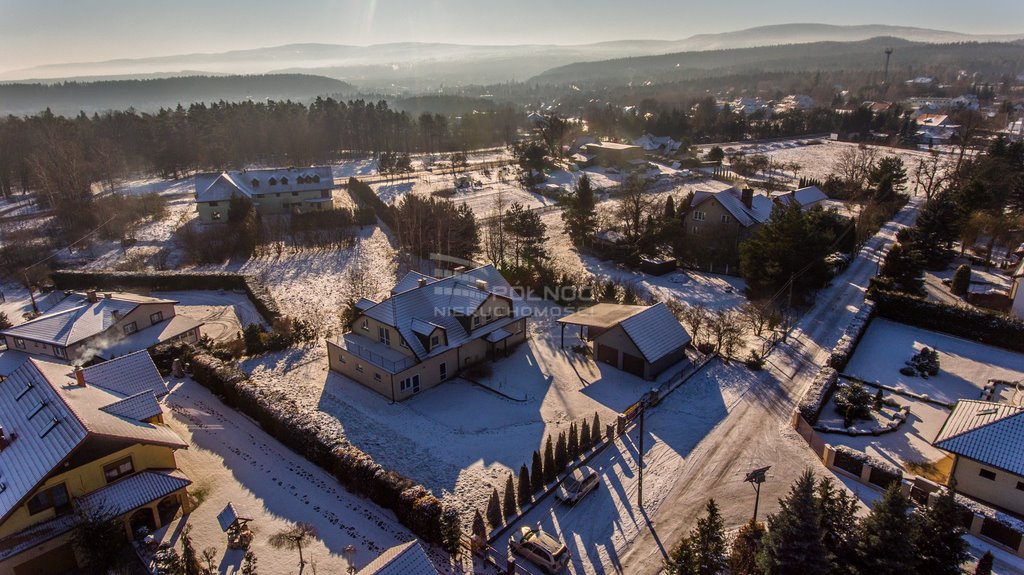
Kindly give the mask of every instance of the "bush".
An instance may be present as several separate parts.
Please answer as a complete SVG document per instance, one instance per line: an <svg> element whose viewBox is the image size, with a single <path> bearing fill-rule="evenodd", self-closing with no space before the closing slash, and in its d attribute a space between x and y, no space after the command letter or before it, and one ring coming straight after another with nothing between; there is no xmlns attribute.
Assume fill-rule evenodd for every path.
<svg viewBox="0 0 1024 575"><path fill-rule="evenodd" d="M865 420L871 418L871 407L873 403L873 398L864 385L857 383L848 383L840 387L836 392L834 398L836 412L844 417L844 426L849 427L853 420Z"/></svg>
<svg viewBox="0 0 1024 575"><path fill-rule="evenodd" d="M749 356L745 363L748 368L754 371L759 371L763 369L765 361L763 357L762 357L754 351L751 351Z"/></svg>
<svg viewBox="0 0 1024 575"><path fill-rule="evenodd" d="M956 269L952 281L950 290L953 295L962 297L968 294L971 276L971 267L967 264L963 264Z"/></svg>

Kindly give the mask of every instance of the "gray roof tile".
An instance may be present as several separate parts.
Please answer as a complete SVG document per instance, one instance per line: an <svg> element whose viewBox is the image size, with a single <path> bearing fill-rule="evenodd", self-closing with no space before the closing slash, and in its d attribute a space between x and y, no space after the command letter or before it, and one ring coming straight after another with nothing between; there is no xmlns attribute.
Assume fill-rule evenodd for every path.
<svg viewBox="0 0 1024 575"><path fill-rule="evenodd" d="M692 338L664 303L659 303L622 321L621 326L643 355L647 361L653 363L672 352L689 344Z"/></svg>
<svg viewBox="0 0 1024 575"><path fill-rule="evenodd" d="M1005 404L974 400L959 400L933 443L936 447L1009 472L1024 477L1024 413L1024 409Z"/></svg>

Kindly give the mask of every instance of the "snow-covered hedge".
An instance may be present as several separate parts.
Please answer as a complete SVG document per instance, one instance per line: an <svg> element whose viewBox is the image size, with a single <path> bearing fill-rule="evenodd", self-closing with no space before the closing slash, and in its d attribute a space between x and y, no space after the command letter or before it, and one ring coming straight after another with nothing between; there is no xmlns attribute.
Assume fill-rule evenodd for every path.
<svg viewBox="0 0 1024 575"><path fill-rule="evenodd" d="M844 334L833 349L829 359L828 365L840 371L845 368L868 325L874 312L875 305L873 301L867 300L845 329Z"/></svg>
<svg viewBox="0 0 1024 575"><path fill-rule="evenodd" d="M836 453L841 453L845 456L869 466L875 470L877 470L886 475L891 476L898 480L902 480L903 474L901 469L885 461L844 445L834 447Z"/></svg>
<svg viewBox="0 0 1024 575"><path fill-rule="evenodd" d="M1024 321L1013 319L987 312L928 301L904 294L880 289L875 289L871 296L875 301L878 315L899 322L968 339L1018 352L1024 352Z"/></svg>
<svg viewBox="0 0 1024 575"><path fill-rule="evenodd" d="M955 494L955 499L958 505L964 509L976 515L983 516L985 520L995 522L1024 535L1024 522L1003 512L999 511L960 494Z"/></svg>
<svg viewBox="0 0 1024 575"><path fill-rule="evenodd" d="M189 358L194 380L224 398L226 402L258 422L264 430L287 446L329 472L350 491L367 497L380 505L393 511L398 519L414 533L427 541L441 543L443 517L447 516L443 503L423 486L396 472L384 468L368 455L346 441L321 432L315 418L280 393L269 392L248 384L247 375L236 367L204 353L197 353Z"/></svg>
<svg viewBox="0 0 1024 575"><path fill-rule="evenodd" d="M249 298L268 324L272 325L282 315L276 301L266 287L258 280L248 275L230 272L154 271L138 272L60 270L50 274L56 288L81 290L90 289L138 289L162 291L211 290L244 290Z"/></svg>
<svg viewBox="0 0 1024 575"><path fill-rule="evenodd" d="M838 380L838 373L833 367L823 367L817 374L798 404L797 409L805 421L811 425L816 424L829 393Z"/></svg>

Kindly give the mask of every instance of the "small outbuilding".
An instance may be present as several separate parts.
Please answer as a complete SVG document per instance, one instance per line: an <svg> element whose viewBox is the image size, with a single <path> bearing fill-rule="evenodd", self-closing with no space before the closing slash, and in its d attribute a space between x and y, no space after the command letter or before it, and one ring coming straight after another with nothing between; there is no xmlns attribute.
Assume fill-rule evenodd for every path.
<svg viewBox="0 0 1024 575"><path fill-rule="evenodd" d="M592 343L593 356L597 360L644 379L652 380L671 366L686 360L685 348L693 341L691 337L663 302L652 306L625 305L600 303L558 320L562 327L562 344L564 348L564 332L567 325L579 326L581 339Z"/></svg>

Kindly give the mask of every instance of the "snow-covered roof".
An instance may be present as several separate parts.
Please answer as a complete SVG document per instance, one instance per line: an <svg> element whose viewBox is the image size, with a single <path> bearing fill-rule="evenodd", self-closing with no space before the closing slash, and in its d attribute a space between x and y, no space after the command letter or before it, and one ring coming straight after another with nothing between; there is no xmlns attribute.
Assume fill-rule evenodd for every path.
<svg viewBox="0 0 1024 575"><path fill-rule="evenodd" d="M1020 476L1024 476L1024 409L1006 404L975 400L960 400L956 404L933 443L938 448Z"/></svg>
<svg viewBox="0 0 1024 575"><path fill-rule="evenodd" d="M585 147L588 151L599 150L613 150L617 151L630 150L640 150L640 147L635 145L604 141L597 142L586 144Z"/></svg>
<svg viewBox="0 0 1024 575"><path fill-rule="evenodd" d="M697 207L706 201L714 199L736 219L743 227L749 227L757 223L764 223L770 218L774 202L767 196L763 194L754 194L749 208L742 202L742 191L735 187L715 192L698 191L694 194L694 198L691 209Z"/></svg>
<svg viewBox="0 0 1024 575"><path fill-rule="evenodd" d="M117 394L124 396L133 396L143 392L151 392L157 397L163 396L168 392L164 381L148 352L144 350L118 357L114 360L107 361L82 369L87 384L98 386Z"/></svg>
<svg viewBox="0 0 1024 575"><path fill-rule="evenodd" d="M163 342L167 341L203 325L203 322L184 316L176 315L162 321L123 337L119 336L116 343L104 347L96 351L96 356L105 359L109 359L149 349Z"/></svg>
<svg viewBox="0 0 1024 575"><path fill-rule="evenodd" d="M393 292L391 297L364 311L363 315L397 329L417 358L422 359L462 345L468 341L482 337L515 321L517 317L499 318L469 333L457 317L471 315L489 298L493 296L513 300L512 288L493 265L488 265L443 279L433 278L419 274L412 279L409 274L398 284L412 284L411 288ZM423 335L428 326L431 332L436 326L446 331L446 344L427 349L418 335ZM425 278L425 285L419 286L419 277Z"/></svg>
<svg viewBox="0 0 1024 575"><path fill-rule="evenodd" d="M379 303L364 297L360 297L358 301L355 302L354 307L360 311L364 311Z"/></svg>
<svg viewBox="0 0 1024 575"><path fill-rule="evenodd" d="M432 283L437 281L437 279L427 275L414 271L409 271L406 275L401 278L391 290L391 294L393 295L419 287L419 282L421 279L428 283Z"/></svg>
<svg viewBox="0 0 1024 575"><path fill-rule="evenodd" d="M156 397L152 391L144 391L103 407L100 409L108 413L122 417L139 421L144 421L162 414L162 409Z"/></svg>
<svg viewBox="0 0 1024 575"><path fill-rule="evenodd" d="M149 469L119 480L78 499L78 505L88 509L109 509L116 515L120 515L147 504L161 499L192 484L184 474L175 470L157 470Z"/></svg>
<svg viewBox="0 0 1024 575"><path fill-rule="evenodd" d="M381 555L358 572L357 575L437 575L438 572L417 540L414 540L388 549Z"/></svg>
<svg viewBox="0 0 1024 575"><path fill-rule="evenodd" d="M929 126L942 126L947 124L948 120L948 115L938 114L922 114L916 118L917 125L922 127Z"/></svg>
<svg viewBox="0 0 1024 575"><path fill-rule="evenodd" d="M0 520L5 518L55 469L64 461L90 436L124 439L138 443L162 445L174 448L188 447L169 427L139 421L103 410L123 399L95 385L78 386L71 366L35 359L30 359L0 384L0 424L3 428L8 445L0 451L0 482L6 486L0 493Z"/></svg>
<svg viewBox="0 0 1024 575"><path fill-rule="evenodd" d="M228 201L234 194L251 198L258 194L279 193L306 191L314 191L334 188L333 172L329 166L311 166L300 168L293 167L223 172L216 174L198 174L195 179L196 198L197 202Z"/></svg>
<svg viewBox="0 0 1024 575"><path fill-rule="evenodd" d="M15 350L9 349L0 353L0 379L7 377L22 365L31 355Z"/></svg>
<svg viewBox="0 0 1024 575"><path fill-rule="evenodd" d="M28 339L57 345L65 347L103 332L138 306L145 303L177 303L173 301L122 293L98 294L95 301L90 302L87 295L78 293L71 293L46 313L34 319L3 331L3 335Z"/></svg>
<svg viewBox="0 0 1024 575"><path fill-rule="evenodd" d="M253 520L252 515L243 511L239 511L232 502L228 502L224 509L218 514L217 519L222 531L228 531L231 526L239 522L247 522Z"/></svg>
<svg viewBox="0 0 1024 575"><path fill-rule="evenodd" d="M663 302L645 309L639 313L632 315L619 324L644 356L648 362L653 363L674 351L689 344L692 338Z"/></svg>
<svg viewBox="0 0 1024 575"><path fill-rule="evenodd" d="M816 186L811 186L792 191L772 192L772 198L777 202L787 207L794 200L801 208L808 209L828 199L828 196Z"/></svg>

